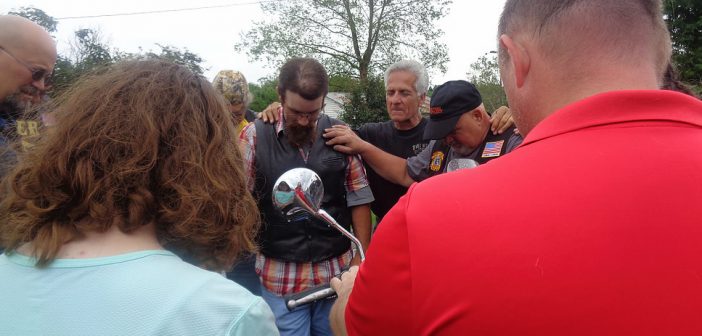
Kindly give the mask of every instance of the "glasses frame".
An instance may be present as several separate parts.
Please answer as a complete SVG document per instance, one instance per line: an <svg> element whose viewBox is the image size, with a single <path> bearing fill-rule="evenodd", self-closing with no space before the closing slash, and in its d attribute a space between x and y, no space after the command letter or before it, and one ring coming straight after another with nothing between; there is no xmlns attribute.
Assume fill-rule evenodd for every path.
<svg viewBox="0 0 702 336"><path fill-rule="evenodd" d="M324 113L324 110L326 105L324 102L321 107L317 110L312 112L301 112L288 108L284 108L285 113L292 117L294 117L296 120L302 117L306 117L311 121L315 121L319 120Z"/></svg>
<svg viewBox="0 0 702 336"><path fill-rule="evenodd" d="M4 47L0 46L0 50L1 50L8 55L18 63L23 66L30 71L33 82L41 80L44 84L48 83L49 79L52 74L46 69L39 67L35 67L31 66L18 58Z"/></svg>

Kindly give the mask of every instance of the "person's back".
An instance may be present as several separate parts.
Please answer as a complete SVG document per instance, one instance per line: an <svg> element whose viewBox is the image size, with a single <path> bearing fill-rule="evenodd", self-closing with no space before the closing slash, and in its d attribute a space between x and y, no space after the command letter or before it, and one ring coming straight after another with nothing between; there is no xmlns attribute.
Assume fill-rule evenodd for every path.
<svg viewBox="0 0 702 336"><path fill-rule="evenodd" d="M702 323L697 316L702 309L702 289L697 276L702 270L698 258L702 253L702 236L699 227L702 210L701 172L702 156L689 154L702 146L702 103L679 94L662 92L658 96L648 97L632 93L624 99L634 103L627 107L640 110L640 121L623 120L616 117L620 104L605 107L613 101L607 95L590 98L600 102L599 121L588 114L594 109L559 111L534 129L521 147L501 159L476 169L434 178L415 186L386 217L383 227L376 232L375 241L387 243L386 235L416 237L410 247L387 246L397 254L407 253L406 264L411 268L412 286L405 291L392 282L382 286L381 292L399 293L413 298L406 311L393 311L397 315L422 316L421 320L415 320L411 334L573 335L670 334L702 334ZM466 207L456 207L451 204L470 204L471 209L494 209L493 197L474 197L464 194L466 190L483 190L484 195L507 195L504 202L512 205L496 219L493 211L473 211L466 215ZM384 270L396 257L389 256L379 260L368 259L362 271L391 276ZM564 119L573 118L589 121L562 135ZM653 121L646 120L657 114L642 112L664 106L670 118ZM419 261L437 252L437 242L441 242L440 254L452 257L429 263ZM366 283L378 279L374 277L356 283L354 293L362 293ZM619 120L603 127L602 120ZM579 153L555 157L551 153ZM430 213L424 204L435 204ZM451 201L436 205L438 199ZM503 184L493 185L498 178Z"/></svg>
<svg viewBox="0 0 702 336"><path fill-rule="evenodd" d="M0 293L3 303L0 307L0 335L158 335L259 335L273 333L262 320L273 317L264 301L215 272L208 272L186 263L169 251L151 250L100 258L80 259L58 259L45 269L34 269L34 259L22 255L0 256L0 273L3 277Z"/></svg>
<svg viewBox="0 0 702 336"><path fill-rule="evenodd" d="M519 130L526 135L522 144L505 157L473 169L442 175L414 185L387 215L358 274L344 314L349 334L418 335L702 335L702 289L700 285L702 242L702 207L702 156L697 154L702 143L702 101L682 94L659 89L670 54L670 41L658 0L572 0L507 0L499 27L501 78ZM337 302L343 302L353 270L342 281ZM505 202L501 212L492 211L499 196ZM338 325L339 307L334 308L332 322ZM409 296L409 302L391 304ZM480 190L471 195L464 190Z"/></svg>
<svg viewBox="0 0 702 336"><path fill-rule="evenodd" d="M0 239L6 250L0 258L0 335L278 335L271 310L262 300L220 274L231 267L237 256L255 250L253 241L259 224L255 202L247 190L233 123L222 98L205 79L183 66L161 60L135 60L120 62L83 77L68 91L49 104L57 123L48 131L39 133L31 151L19 153L17 163L3 180L0 189Z"/></svg>

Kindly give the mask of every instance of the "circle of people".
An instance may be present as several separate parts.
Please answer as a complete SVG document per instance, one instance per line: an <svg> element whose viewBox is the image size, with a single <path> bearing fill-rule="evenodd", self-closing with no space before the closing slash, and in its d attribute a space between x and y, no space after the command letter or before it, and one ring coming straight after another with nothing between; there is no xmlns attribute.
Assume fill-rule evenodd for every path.
<svg viewBox="0 0 702 336"><path fill-rule="evenodd" d="M442 83L428 97L429 77L422 63L405 59L388 66L384 75L388 120L353 128L324 113L330 78L321 62L309 57L290 58L278 71L277 101L258 114L248 108L253 98L244 75L236 70L221 70L211 82L180 65L161 59L126 60L86 75L60 96L43 102L57 56L54 40L43 28L27 19L10 15L0 16L0 176L0 299L0 335L621 335L702 335L700 273L702 201L702 102L678 83L671 59L671 42L658 1L550 0L507 0L498 27L500 77L510 106L487 112L477 86L463 79ZM308 168L321 177L324 193L319 206L361 242L359 247L315 215L283 212L272 201L274 181L292 168ZM337 295L291 309L286 306L288 298L315 290L329 285ZM477 168L451 171L468 161ZM419 111L429 98L428 115ZM368 256L361 262L358 247Z"/></svg>

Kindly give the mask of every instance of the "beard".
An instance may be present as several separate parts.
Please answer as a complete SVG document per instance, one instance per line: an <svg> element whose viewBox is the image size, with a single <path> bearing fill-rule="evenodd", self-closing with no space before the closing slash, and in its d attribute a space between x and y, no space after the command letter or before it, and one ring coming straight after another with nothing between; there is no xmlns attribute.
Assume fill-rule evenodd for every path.
<svg viewBox="0 0 702 336"><path fill-rule="evenodd" d="M315 141L316 129L316 123L310 123L309 125L303 126L295 124L285 125L285 133L290 143L295 147L299 148L308 143L312 143Z"/></svg>
<svg viewBox="0 0 702 336"><path fill-rule="evenodd" d="M466 156L472 153L475 149L464 145L459 143L452 145L451 147L454 152L455 153L461 156Z"/></svg>
<svg viewBox="0 0 702 336"><path fill-rule="evenodd" d="M22 103L18 98L16 93L5 98L0 104L0 118L13 121L21 118L24 113L26 109L27 104Z"/></svg>
<svg viewBox="0 0 702 336"><path fill-rule="evenodd" d="M37 88L30 84L21 87L15 92L5 98L2 103L3 107L14 110L15 113L19 113L18 116L28 109L32 107L32 105L39 104L41 101L41 93ZM25 95L29 95L33 98L27 99Z"/></svg>

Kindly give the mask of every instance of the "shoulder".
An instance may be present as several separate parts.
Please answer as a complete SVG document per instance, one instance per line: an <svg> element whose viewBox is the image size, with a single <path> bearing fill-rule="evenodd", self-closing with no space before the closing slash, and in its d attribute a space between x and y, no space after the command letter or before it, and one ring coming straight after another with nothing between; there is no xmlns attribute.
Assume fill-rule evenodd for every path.
<svg viewBox="0 0 702 336"><path fill-rule="evenodd" d="M191 283L182 292L181 298L184 305L175 308L180 320L187 320L187 324L194 327L201 326L206 330L211 329L220 334L222 330L227 330L226 335L277 335L273 314L270 309L260 297L254 295L238 284L217 273L207 271L198 268L189 270L190 275L185 278ZM201 334L207 334L198 329Z"/></svg>

